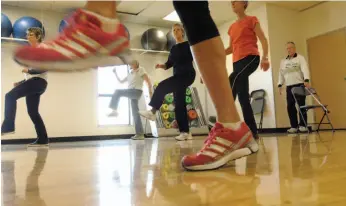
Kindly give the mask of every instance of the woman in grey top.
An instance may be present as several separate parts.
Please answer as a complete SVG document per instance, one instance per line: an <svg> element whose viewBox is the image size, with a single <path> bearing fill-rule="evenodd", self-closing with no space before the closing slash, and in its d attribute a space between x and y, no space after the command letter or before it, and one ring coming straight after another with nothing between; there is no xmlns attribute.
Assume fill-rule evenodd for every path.
<svg viewBox="0 0 346 206"><path fill-rule="evenodd" d="M145 80L149 89L150 96L152 96L152 85L146 72L144 68L140 67L139 63L136 60L131 63L131 68L128 76L121 80L117 74L116 69L114 69L114 73L119 82L122 83L128 81L128 89L119 89L115 91L113 95L109 106L113 111L108 115L111 117L115 117L119 115L117 110L120 98L125 97L130 98L131 102L132 113L135 125L136 135L131 138L137 140L144 139L144 133L140 116L139 114L138 101L142 95L143 91L142 92L143 83Z"/></svg>

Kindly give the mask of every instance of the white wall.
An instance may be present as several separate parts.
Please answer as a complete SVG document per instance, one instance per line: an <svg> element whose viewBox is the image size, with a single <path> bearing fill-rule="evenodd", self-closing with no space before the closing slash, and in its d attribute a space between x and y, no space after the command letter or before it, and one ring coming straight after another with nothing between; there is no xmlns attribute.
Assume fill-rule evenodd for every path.
<svg viewBox="0 0 346 206"><path fill-rule="evenodd" d="M310 38L320 35L342 28L346 27L346 1L331 1L330 2L326 2L315 7L311 9L305 11L299 14L299 18L300 18L304 25L302 28L301 32L304 43L304 47L303 48L305 53L307 54L307 48L306 41Z"/></svg>
<svg viewBox="0 0 346 206"><path fill-rule="evenodd" d="M259 68L250 76L249 80L250 94L252 90L264 89L266 92L266 101L264 117L263 122L263 128L276 128L275 121L275 111L273 97L272 74L271 70L264 72ZM266 7L267 6L263 5L249 12L248 15L256 16L259 20L265 34L268 38L268 25L266 11ZM232 20L222 25L218 28L223 42L226 49L229 45L229 39L228 30L230 26L235 20ZM232 55L228 55L226 62L229 76L232 73L233 69L232 59ZM209 115L215 115L216 112L209 95L208 101L209 100L208 108L210 112ZM238 111L242 119L242 113L240 105L237 99L236 106ZM262 55L262 47L259 41L258 42L259 50ZM259 119L257 115L256 117L257 121ZM230 12L232 12L231 9L230 7Z"/></svg>
<svg viewBox="0 0 346 206"><path fill-rule="evenodd" d="M50 137L80 136L101 135L134 134L134 128L131 126L125 126L97 127L97 72L94 70L89 72L63 74L51 73L48 74L48 86L47 90L41 99L40 112L44 120ZM58 25L65 14L29 9L25 9L14 7L2 6L2 12L8 15L13 24L16 19L26 15L34 17L43 21L46 33L46 38L49 39L58 34ZM22 68L13 62L11 55L14 47L6 46L2 44L1 81L1 120L3 120L4 102L4 96L12 87L13 83L24 78L21 72ZM36 136L33 125L27 113L26 108L25 99L18 100L18 106L16 124L16 134L2 137L2 139L25 138L35 138ZM158 82L172 75L172 70L166 71L153 70L156 63L164 63L169 55L165 54L143 54L135 53L134 55L146 70L154 82ZM130 32L132 48L141 48L140 39L143 32L150 28L154 28L154 26L134 24L125 22L124 23ZM140 101L140 109L145 109L143 97ZM197 81L194 85L200 87L202 95L204 89ZM163 32L168 32L170 28L160 28ZM203 103L203 95L201 100Z"/></svg>
<svg viewBox="0 0 346 206"><path fill-rule="evenodd" d="M306 57L303 49L304 47L304 41L303 43L301 28L302 26L298 12L280 7L274 5L268 4L267 6L267 10L269 29L269 40L270 48L273 79L275 102L277 127L290 127L287 111L286 97L285 86L283 89L283 93L284 94L280 95L277 87L280 64L281 60L287 56L286 47L286 41L294 41L297 48L297 52L301 54Z"/></svg>

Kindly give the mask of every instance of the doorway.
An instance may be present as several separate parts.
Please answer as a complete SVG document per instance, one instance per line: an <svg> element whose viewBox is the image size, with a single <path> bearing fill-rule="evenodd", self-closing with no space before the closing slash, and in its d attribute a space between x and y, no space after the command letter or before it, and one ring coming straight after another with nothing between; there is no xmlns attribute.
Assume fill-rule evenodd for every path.
<svg viewBox="0 0 346 206"><path fill-rule="evenodd" d="M333 126L337 129L346 129L346 28L342 28L307 40L309 61L312 87L314 87L320 96L322 104L328 104L328 109L332 112L329 114ZM315 121L319 121L323 115L323 111L315 110ZM325 125L320 128L330 128L330 125Z"/></svg>

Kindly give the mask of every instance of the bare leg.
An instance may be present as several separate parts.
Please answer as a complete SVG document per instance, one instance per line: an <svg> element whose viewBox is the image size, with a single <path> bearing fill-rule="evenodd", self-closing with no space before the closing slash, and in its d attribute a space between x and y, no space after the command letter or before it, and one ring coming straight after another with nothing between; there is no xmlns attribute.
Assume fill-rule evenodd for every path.
<svg viewBox="0 0 346 206"><path fill-rule="evenodd" d="M85 9L101 15L105 17L112 18L117 18L116 5L116 1L87 1L85 8Z"/></svg>
<svg viewBox="0 0 346 206"><path fill-rule="evenodd" d="M200 151L194 154L184 156L182 160L182 166L189 170L206 170L215 169L223 166L229 161L245 156L258 151L258 144L253 138L251 131L245 123L241 122L235 106L231 88L229 84L228 76L226 68L226 61L224 48L217 28L211 17L209 9L208 2L204 1L174 1L174 6L178 14L186 29L186 33L197 65L201 73L203 79L208 89L214 104L216 108L219 122L215 124L204 145Z"/></svg>
<svg viewBox="0 0 346 206"><path fill-rule="evenodd" d="M239 122L240 120L239 116L236 109L232 92L231 88L229 84L228 76L226 66L226 58L223 44L219 36L199 43L192 46L192 49L195 60L203 79L203 80L207 87L217 112L218 121L224 123Z"/></svg>

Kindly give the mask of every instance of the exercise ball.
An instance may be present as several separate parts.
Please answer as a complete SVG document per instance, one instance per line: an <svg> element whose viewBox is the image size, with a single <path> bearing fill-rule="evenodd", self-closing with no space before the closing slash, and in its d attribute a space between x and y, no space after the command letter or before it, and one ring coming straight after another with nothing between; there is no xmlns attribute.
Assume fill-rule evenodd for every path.
<svg viewBox="0 0 346 206"><path fill-rule="evenodd" d="M33 27L37 27L41 28L43 33L43 38L45 35L45 31L43 26L41 22L35 18L26 16L25 16L23 17L22 17L16 21L15 22L13 26L13 37L15 38L26 39L27 31L29 28Z"/></svg>
<svg viewBox="0 0 346 206"><path fill-rule="evenodd" d="M158 29L152 28L153 29L148 29L147 31L143 33L141 39L141 43L143 48L149 50L156 50L161 51L165 49L167 43L167 39L165 36L164 32Z"/></svg>
<svg viewBox="0 0 346 206"><path fill-rule="evenodd" d="M170 31L166 34L167 42L167 50L170 51L172 47L176 44L176 42L174 38L172 30Z"/></svg>
<svg viewBox="0 0 346 206"><path fill-rule="evenodd" d="M10 37L10 34L11 36L13 30L12 26L12 22L10 20L5 14L1 13L1 37Z"/></svg>
<svg viewBox="0 0 346 206"><path fill-rule="evenodd" d="M130 39L130 35L129 31L125 25L123 25L127 33L128 37L128 39Z"/></svg>
<svg viewBox="0 0 346 206"><path fill-rule="evenodd" d="M65 19L61 20L61 21L59 25L59 33L63 31L63 30L68 24L66 20Z"/></svg>
<svg viewBox="0 0 346 206"><path fill-rule="evenodd" d="M65 27L66 28L69 24L68 21L74 13L76 9L68 9L68 13L60 22L58 32L59 30L59 33L63 31Z"/></svg>

